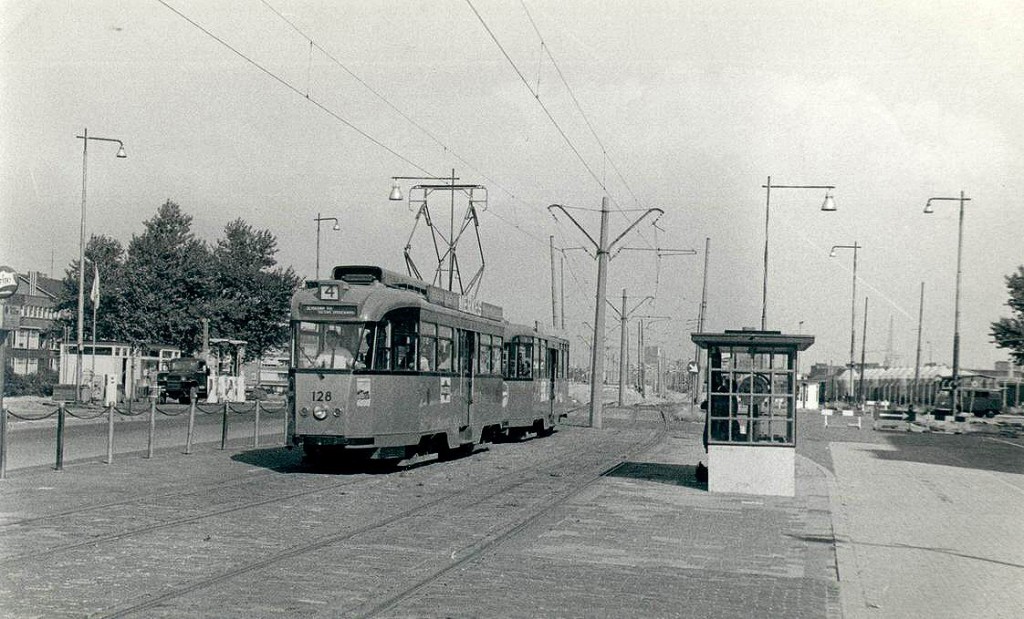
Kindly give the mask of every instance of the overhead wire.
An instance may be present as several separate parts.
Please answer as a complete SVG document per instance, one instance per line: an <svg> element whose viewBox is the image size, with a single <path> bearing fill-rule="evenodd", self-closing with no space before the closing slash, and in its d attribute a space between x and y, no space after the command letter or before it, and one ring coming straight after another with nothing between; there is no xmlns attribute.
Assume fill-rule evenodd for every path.
<svg viewBox="0 0 1024 619"><path fill-rule="evenodd" d="M305 99L318 108L356 132L367 140L381 148L405 163L426 174L433 175L430 171L382 142L336 112L308 95L290 83L250 57L163 0L156 1L229 50L282 85Z"/></svg>

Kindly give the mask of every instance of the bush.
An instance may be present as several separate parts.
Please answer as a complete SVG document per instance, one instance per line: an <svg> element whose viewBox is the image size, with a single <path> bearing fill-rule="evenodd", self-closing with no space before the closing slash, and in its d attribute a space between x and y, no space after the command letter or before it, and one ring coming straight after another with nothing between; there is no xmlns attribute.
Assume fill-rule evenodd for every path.
<svg viewBox="0 0 1024 619"><path fill-rule="evenodd" d="M43 369L33 374L21 375L14 374L12 366L6 366L4 370L4 396L19 396L26 395L51 396L53 392L53 387L58 381L58 372L50 369Z"/></svg>

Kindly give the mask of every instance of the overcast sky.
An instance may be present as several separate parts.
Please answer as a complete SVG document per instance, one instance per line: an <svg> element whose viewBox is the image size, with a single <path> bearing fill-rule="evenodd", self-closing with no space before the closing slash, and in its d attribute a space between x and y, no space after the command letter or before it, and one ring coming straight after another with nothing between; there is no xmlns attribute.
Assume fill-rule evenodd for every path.
<svg viewBox="0 0 1024 619"><path fill-rule="evenodd" d="M321 264L372 263L403 271L402 249L415 221L406 204L387 201L391 177L456 174L465 182L486 185L491 199L480 223L487 268L479 298L502 305L514 321L551 321L548 236L560 247L584 246L586 239L563 218L553 220L545 208L552 203L595 210L571 211L596 238L602 194L613 200L612 239L646 208L662 208L661 231L644 224L622 242L627 247L695 248L700 255L657 258L654 252L623 251L610 262L609 298L657 296L647 315L670 317L652 326L647 341L665 346L673 357L691 357L687 321L698 316L705 238L710 238L707 331L760 325L766 184L835 185L836 213L820 212L823 190L773 190L769 229L768 328L817 336L804 362L848 360L851 322L852 251L828 258L830 246L859 243L856 330L859 362L865 296L869 298L867 360L880 363L886 356L891 328L894 362L914 364L920 285L924 283L923 361L951 362L958 204L940 201L933 216L921 213L928 197L968 195L963 240L962 365L983 369L1008 356L990 343L989 323L1009 313L1004 277L1023 263L1024 5L1015 0L955 2L714 2L429 0L413 1L164 0L160 1L1 2L0 25L0 264L59 274L77 257L82 181L82 133L124 140L129 158L115 159L116 145L89 142L87 230L128 241L168 198L193 216L196 235L212 242L237 217L277 235L280 263L313 277L317 215L339 217L342 230L322 232ZM567 326L578 352L593 314L596 262L573 250L566 263ZM425 273L433 247L421 227L413 239L414 256ZM459 250L466 274L475 270L475 241ZM431 204L434 219L447 223L447 204Z"/></svg>

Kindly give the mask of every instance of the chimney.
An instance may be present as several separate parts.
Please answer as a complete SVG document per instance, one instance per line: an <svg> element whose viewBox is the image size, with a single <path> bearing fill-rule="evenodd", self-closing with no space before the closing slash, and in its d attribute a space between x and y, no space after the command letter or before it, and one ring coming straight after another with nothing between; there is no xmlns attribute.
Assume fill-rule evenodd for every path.
<svg viewBox="0 0 1024 619"><path fill-rule="evenodd" d="M39 272L35 271L29 271L28 275L29 279L29 285L26 297L27 296L38 296L38 282Z"/></svg>

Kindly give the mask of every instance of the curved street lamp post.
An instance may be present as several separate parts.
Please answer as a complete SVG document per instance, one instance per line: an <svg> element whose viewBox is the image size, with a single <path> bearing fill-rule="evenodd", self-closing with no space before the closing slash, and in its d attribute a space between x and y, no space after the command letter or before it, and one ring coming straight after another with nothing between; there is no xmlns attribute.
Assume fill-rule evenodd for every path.
<svg viewBox="0 0 1024 619"><path fill-rule="evenodd" d="M853 245L833 245L830 251L829 257L835 257L837 249L853 249L852 286L851 319L850 354L849 369L849 393L851 398L853 397L854 387L855 355L856 301L857 265L857 250L863 247L858 245L856 240Z"/></svg>
<svg viewBox="0 0 1024 619"><path fill-rule="evenodd" d="M933 201L954 201L959 202L958 226L958 237L957 246L955 296L952 372L952 413L955 417L959 409L960 403L959 367L960 335L959 331L960 315L961 265L964 215L964 204L972 199L965 197L965 192L961 190L959 197L933 197L928 199L923 212L927 214L934 214Z"/></svg>
<svg viewBox="0 0 1024 619"><path fill-rule="evenodd" d="M321 222L330 221L334 221L333 231L340 231L340 224L338 218L332 217L322 217L320 213L317 213L317 217L313 220L317 223L316 242L316 256L315 279L319 280L320 256L320 236Z"/></svg>
<svg viewBox="0 0 1024 619"><path fill-rule="evenodd" d="M86 242L87 182L87 149L89 140L118 143L119 147L115 157L122 159L127 157L123 142L118 139L90 136L86 127L82 134L75 137L83 140L83 168L79 258L78 265L79 276L77 306L76 373L76 401L81 400L81 391L83 367L84 329L84 250Z"/></svg>
<svg viewBox="0 0 1024 619"><path fill-rule="evenodd" d="M761 331L766 330L767 286L768 275L769 235L769 225L770 197L772 189L826 189L826 195L820 210L830 212L837 210L831 192L836 187L832 185L772 185L771 176L767 176L767 184L761 186L766 189L765 235L764 256L762 302Z"/></svg>

